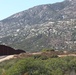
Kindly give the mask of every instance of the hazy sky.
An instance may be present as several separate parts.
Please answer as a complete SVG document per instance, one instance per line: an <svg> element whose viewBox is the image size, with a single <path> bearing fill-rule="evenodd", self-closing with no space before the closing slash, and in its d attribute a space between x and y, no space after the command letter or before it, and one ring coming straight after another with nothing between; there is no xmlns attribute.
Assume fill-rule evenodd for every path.
<svg viewBox="0 0 76 75"><path fill-rule="evenodd" d="M64 0L0 0L0 20L1 20L12 15L16 13L30 8L34 6L44 4L48 4L49 3L50 4L63 1Z"/></svg>

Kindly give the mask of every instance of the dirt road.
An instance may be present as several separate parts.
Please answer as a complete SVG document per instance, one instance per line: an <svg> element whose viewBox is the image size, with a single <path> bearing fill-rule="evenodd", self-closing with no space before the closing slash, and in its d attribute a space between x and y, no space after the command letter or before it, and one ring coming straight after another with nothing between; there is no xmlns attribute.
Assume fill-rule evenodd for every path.
<svg viewBox="0 0 76 75"><path fill-rule="evenodd" d="M14 55L10 55L6 56L0 56L0 62L2 62L6 60L8 60L14 57Z"/></svg>

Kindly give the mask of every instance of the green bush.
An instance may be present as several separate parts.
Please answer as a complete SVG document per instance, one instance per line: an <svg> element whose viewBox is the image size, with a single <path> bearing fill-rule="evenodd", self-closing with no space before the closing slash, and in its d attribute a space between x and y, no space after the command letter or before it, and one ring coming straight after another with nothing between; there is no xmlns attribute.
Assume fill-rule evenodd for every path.
<svg viewBox="0 0 76 75"><path fill-rule="evenodd" d="M45 52L55 51L55 50L51 48L49 49L43 49L40 51Z"/></svg>
<svg viewBox="0 0 76 75"><path fill-rule="evenodd" d="M32 57L25 58L23 59L18 59L17 61L13 60L7 61L6 62L7 63L9 64L4 64L5 62L2 63L0 64L1 68L0 66L0 75L4 75L2 74L9 75L69 75L73 69L74 70L76 71L76 57L71 57L57 58L48 58L44 56L37 56L36 55L37 59L35 59ZM2 67L1 65L2 64Z"/></svg>

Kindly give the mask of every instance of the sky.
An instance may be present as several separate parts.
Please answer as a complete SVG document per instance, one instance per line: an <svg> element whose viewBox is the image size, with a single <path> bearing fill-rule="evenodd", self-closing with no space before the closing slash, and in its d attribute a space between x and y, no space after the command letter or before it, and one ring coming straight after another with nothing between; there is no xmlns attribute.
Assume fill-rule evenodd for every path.
<svg viewBox="0 0 76 75"><path fill-rule="evenodd" d="M38 5L47 4L52 4L58 2L62 2L64 0L0 0L0 20L2 20L12 15L21 11L26 10L30 8Z"/></svg>

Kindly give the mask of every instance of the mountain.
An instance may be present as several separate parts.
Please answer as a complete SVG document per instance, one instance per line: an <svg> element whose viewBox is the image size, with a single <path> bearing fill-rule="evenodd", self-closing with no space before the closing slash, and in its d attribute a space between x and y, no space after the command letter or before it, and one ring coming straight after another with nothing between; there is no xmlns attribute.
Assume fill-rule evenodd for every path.
<svg viewBox="0 0 76 75"><path fill-rule="evenodd" d="M76 48L76 19L76 0L65 0L65 1L57 3L52 4L48 4L36 6L24 11L22 11L11 16L7 18L0 21L0 44L5 44L10 46L14 48L18 48L23 49L27 51L33 52L34 51L38 51L45 48L52 48L60 50L75 50Z"/></svg>

